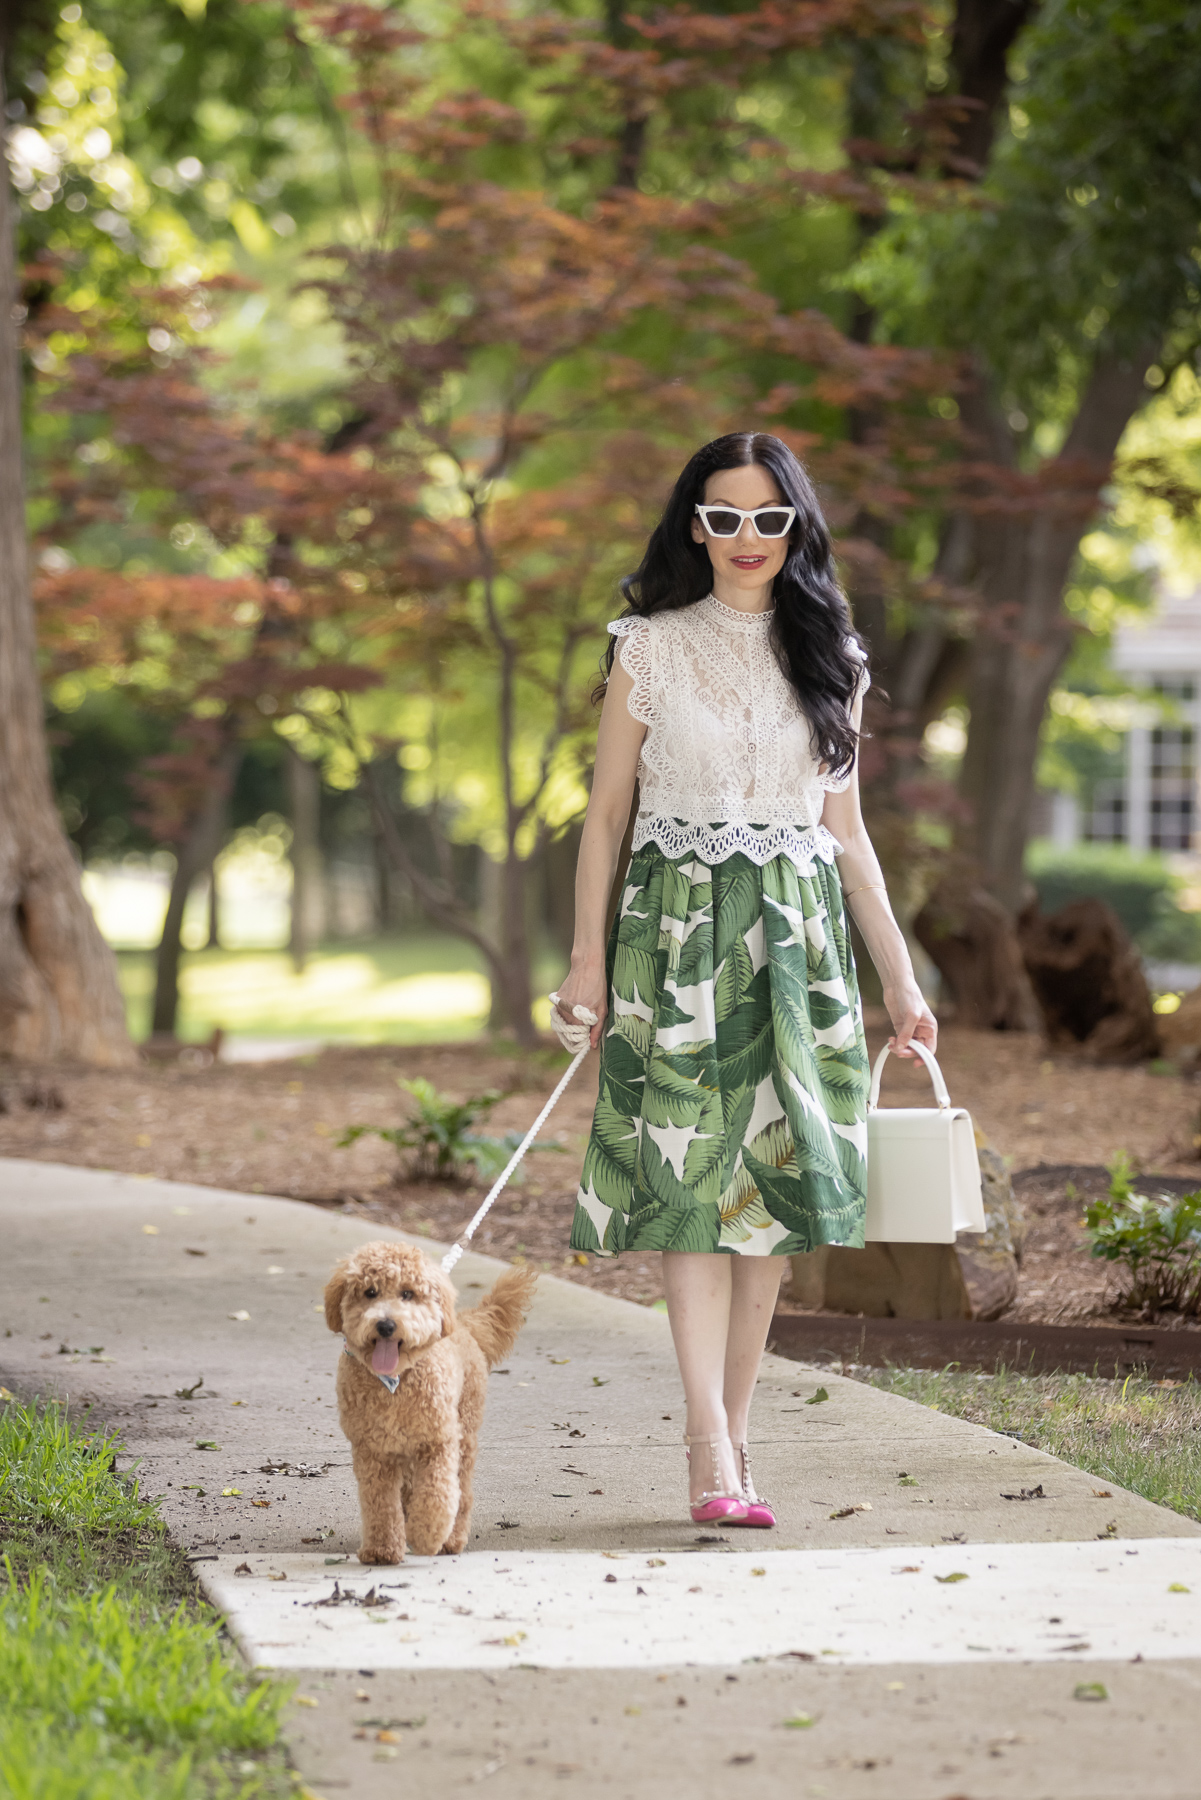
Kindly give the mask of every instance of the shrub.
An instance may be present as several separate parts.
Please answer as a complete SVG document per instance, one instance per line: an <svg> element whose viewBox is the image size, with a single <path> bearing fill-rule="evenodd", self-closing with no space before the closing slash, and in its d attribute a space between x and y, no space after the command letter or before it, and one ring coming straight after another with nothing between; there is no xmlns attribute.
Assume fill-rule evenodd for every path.
<svg viewBox="0 0 1201 1800"><path fill-rule="evenodd" d="M379 1136L400 1151L414 1151L407 1173L416 1180L489 1180L500 1172L524 1135L512 1132L492 1137L470 1129L505 1096L494 1089L460 1103L439 1092L425 1078L397 1082L417 1103L416 1110L407 1124L393 1128L364 1125L349 1126L338 1139L338 1147L346 1147L365 1135ZM560 1149L559 1145L537 1140L531 1149ZM512 1179L519 1181L523 1173L520 1164Z"/></svg>
<svg viewBox="0 0 1201 1800"><path fill-rule="evenodd" d="M1179 1196L1136 1193L1131 1186L1132 1169L1126 1156L1120 1155L1111 1167L1108 1195L1088 1205L1084 1219L1093 1255L1121 1265L1123 1273L1121 1303L1152 1317L1165 1310L1191 1317L1201 1313L1201 1192Z"/></svg>

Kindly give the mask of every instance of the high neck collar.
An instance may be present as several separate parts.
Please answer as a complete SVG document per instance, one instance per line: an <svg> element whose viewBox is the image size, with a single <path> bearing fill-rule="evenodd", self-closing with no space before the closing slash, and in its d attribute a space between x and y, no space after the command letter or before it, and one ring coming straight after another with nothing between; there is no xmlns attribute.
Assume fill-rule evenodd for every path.
<svg viewBox="0 0 1201 1800"><path fill-rule="evenodd" d="M760 629L769 624L774 616L774 606L762 612L746 612L729 606L717 599L711 592L702 604L709 608L717 621L745 629Z"/></svg>

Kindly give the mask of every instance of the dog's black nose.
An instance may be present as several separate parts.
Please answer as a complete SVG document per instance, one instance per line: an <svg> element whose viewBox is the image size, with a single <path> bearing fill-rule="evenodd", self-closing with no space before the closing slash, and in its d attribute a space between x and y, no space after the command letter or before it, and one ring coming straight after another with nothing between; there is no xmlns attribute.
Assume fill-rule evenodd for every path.
<svg viewBox="0 0 1201 1800"><path fill-rule="evenodd" d="M392 1337L395 1333L397 1327L394 1320L386 1318L377 1322L377 1332L380 1337L386 1339Z"/></svg>

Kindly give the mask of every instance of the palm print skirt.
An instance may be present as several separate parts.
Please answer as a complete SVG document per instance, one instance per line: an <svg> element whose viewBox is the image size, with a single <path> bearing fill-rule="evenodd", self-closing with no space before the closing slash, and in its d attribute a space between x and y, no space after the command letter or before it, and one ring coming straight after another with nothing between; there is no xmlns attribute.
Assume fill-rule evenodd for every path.
<svg viewBox="0 0 1201 1800"><path fill-rule="evenodd" d="M711 869L687 854L672 861L653 843L634 853L607 951L611 1015L602 1042L599 1094L573 1221L571 1248L600 1255L653 1250L785 1255L829 1244L863 1246L866 1186L868 1062L857 983L837 871L817 858L809 875L781 855L761 868L739 853Z"/></svg>

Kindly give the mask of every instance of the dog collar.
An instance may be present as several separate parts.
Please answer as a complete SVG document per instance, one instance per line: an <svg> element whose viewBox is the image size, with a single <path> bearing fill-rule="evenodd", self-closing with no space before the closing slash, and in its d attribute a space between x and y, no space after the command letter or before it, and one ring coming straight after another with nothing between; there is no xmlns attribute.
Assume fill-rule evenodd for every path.
<svg viewBox="0 0 1201 1800"><path fill-rule="evenodd" d="M386 1387L391 1394L395 1394L401 1377L385 1375L372 1370L377 1379ZM344 1343L344 1354L357 1362L348 1344Z"/></svg>

